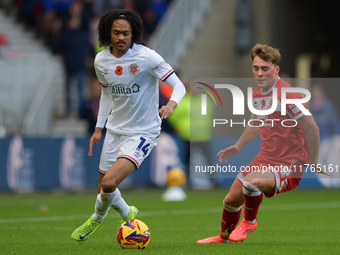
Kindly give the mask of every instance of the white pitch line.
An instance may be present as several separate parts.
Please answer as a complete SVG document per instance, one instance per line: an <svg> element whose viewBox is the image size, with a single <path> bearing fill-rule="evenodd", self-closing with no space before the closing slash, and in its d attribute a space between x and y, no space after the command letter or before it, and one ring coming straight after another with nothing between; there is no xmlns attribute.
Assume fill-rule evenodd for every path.
<svg viewBox="0 0 340 255"><path fill-rule="evenodd" d="M340 208L340 202L336 201L337 202L323 202L315 203L293 204L269 205L263 205L260 207L260 211L286 211L297 210L320 209L329 209ZM161 211L146 211L140 212L139 216L146 217L166 216L177 215L188 215L201 214L222 213L222 205L221 207L207 208L192 209L188 209ZM9 223L32 222L55 221L71 220L82 219L86 219L90 216L90 211L89 214L85 215L56 216L46 217L19 218L5 219L0 219L0 223ZM119 214L111 214L106 217L113 218L119 218Z"/></svg>
<svg viewBox="0 0 340 255"><path fill-rule="evenodd" d="M82 218L87 218L90 216L88 215L73 215L69 216L60 216L42 217L23 218L11 219L0 219L0 223L8 223L25 222L32 222L51 221L55 221L68 220L72 220Z"/></svg>

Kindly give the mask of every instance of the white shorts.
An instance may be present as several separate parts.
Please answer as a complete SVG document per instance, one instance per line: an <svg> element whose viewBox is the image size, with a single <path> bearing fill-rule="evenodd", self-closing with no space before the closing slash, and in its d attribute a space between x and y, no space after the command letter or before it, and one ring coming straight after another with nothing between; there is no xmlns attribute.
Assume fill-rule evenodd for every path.
<svg viewBox="0 0 340 255"><path fill-rule="evenodd" d="M100 159L99 170L100 174L105 174L113 164L119 158L124 158L130 161L135 165L136 169L138 169L145 158L149 155L153 148L157 145L157 141L159 136L153 135L143 134L131 136L113 134L106 132Z"/></svg>

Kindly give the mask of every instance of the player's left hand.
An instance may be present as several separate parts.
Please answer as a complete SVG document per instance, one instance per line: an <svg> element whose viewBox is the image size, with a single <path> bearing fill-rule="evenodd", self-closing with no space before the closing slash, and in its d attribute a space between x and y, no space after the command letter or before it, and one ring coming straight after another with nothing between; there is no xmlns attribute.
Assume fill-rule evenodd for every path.
<svg viewBox="0 0 340 255"><path fill-rule="evenodd" d="M319 163L315 165L315 172L318 173L323 174L329 176L331 176L331 173L330 172L326 172L323 168L321 164L319 164Z"/></svg>
<svg viewBox="0 0 340 255"><path fill-rule="evenodd" d="M327 172L322 169L319 171L316 172L322 174L329 176L331 176L331 173Z"/></svg>
<svg viewBox="0 0 340 255"><path fill-rule="evenodd" d="M172 114L174 109L176 108L177 104L175 101L171 100L166 104L168 105L163 106L159 109L159 113L161 117L162 120L167 118Z"/></svg>
<svg viewBox="0 0 340 255"><path fill-rule="evenodd" d="M167 118L168 117L173 113L173 109L169 106L165 105L167 106L162 106L160 110L159 108L159 113L161 117L162 120Z"/></svg>

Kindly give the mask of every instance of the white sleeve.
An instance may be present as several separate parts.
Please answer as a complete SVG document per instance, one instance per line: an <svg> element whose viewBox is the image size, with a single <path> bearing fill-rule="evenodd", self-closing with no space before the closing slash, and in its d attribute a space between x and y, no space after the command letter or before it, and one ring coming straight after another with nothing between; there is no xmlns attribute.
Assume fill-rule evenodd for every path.
<svg viewBox="0 0 340 255"><path fill-rule="evenodd" d="M154 50L150 50L147 61L149 66L148 67L150 71L150 74L154 76L159 78L160 80L164 81L170 76L174 73L174 71L172 67L156 52Z"/></svg>
<svg viewBox="0 0 340 255"><path fill-rule="evenodd" d="M106 120L109 115L111 111L112 105L113 104L110 91L108 87L106 87L102 86L102 90L100 100L99 109L97 119L96 127L98 127L103 128L105 124Z"/></svg>
<svg viewBox="0 0 340 255"><path fill-rule="evenodd" d="M174 72L171 75L166 78L165 83L169 85L173 90L172 94L171 95L170 100L171 100L175 101L179 106L179 104L185 95L186 94L186 90L184 85L183 84Z"/></svg>
<svg viewBox="0 0 340 255"><path fill-rule="evenodd" d="M108 83L104 76L104 71L105 69L100 70L102 69L98 66L98 58L99 58L97 53L97 55L94 62L94 67L96 75L101 85L105 87L106 86L108 86Z"/></svg>

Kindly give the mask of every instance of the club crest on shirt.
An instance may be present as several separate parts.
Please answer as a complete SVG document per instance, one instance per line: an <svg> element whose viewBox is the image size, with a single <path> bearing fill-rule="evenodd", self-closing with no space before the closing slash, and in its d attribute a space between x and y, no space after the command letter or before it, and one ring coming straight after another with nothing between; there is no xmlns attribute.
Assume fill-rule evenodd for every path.
<svg viewBox="0 0 340 255"><path fill-rule="evenodd" d="M128 69L129 73L132 75L136 75L139 71L140 69L138 65L136 64L131 64Z"/></svg>

